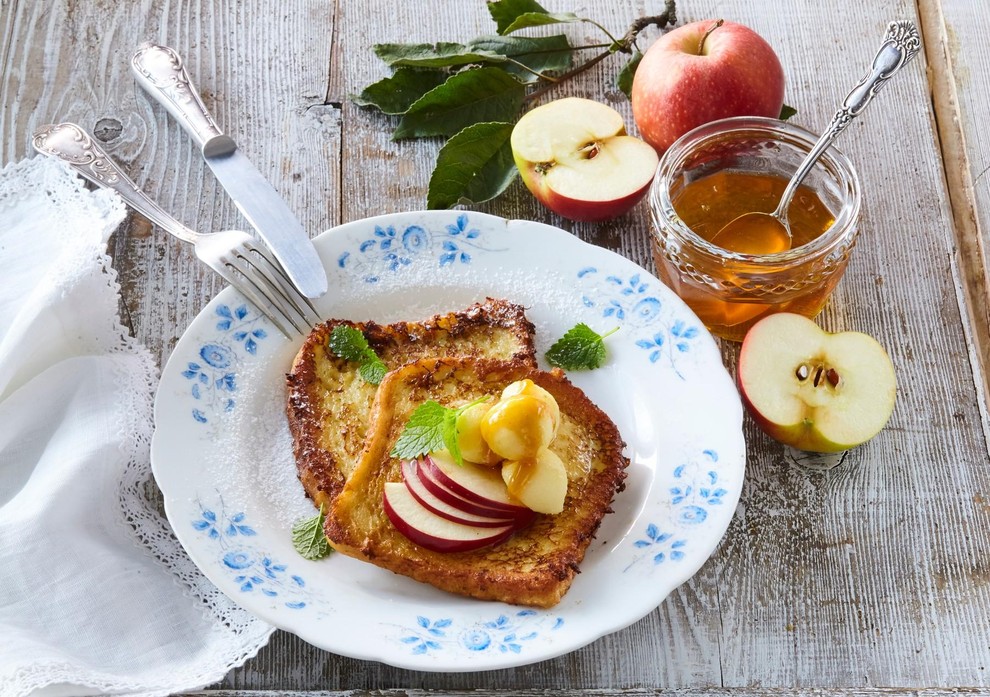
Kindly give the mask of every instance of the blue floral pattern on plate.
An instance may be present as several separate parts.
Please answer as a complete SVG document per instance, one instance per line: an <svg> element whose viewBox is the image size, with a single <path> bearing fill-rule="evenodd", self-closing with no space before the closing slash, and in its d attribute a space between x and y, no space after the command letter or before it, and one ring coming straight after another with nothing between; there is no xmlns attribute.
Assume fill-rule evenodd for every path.
<svg viewBox="0 0 990 697"><path fill-rule="evenodd" d="M681 319L668 320L664 315L664 305L659 296L659 288L649 281L645 281L639 272L627 277L602 272L596 267L584 267L577 272L577 277L596 292L583 292L581 302L585 307L599 312L602 319L633 329L635 345L643 350L650 363L656 363L665 358L681 380L685 379L677 366L678 357L691 351L696 338L701 335L698 327ZM607 331L612 328L603 325L600 329Z"/></svg>
<svg viewBox="0 0 990 697"><path fill-rule="evenodd" d="M479 228L471 224L469 215L461 213L455 221L438 230L431 230L421 225L411 225L401 228L391 225L376 225L371 236L359 242L356 250L343 251L337 258L337 266L341 269L360 275L366 283L376 283L381 280L381 270L397 273L418 259L433 259L437 268L453 265L469 265L476 253L500 251L487 245Z"/></svg>
<svg viewBox="0 0 990 697"><path fill-rule="evenodd" d="M181 375L190 382L190 395L196 401L191 410L191 416L197 422L203 424L211 423L220 414L233 411L236 406L237 372L243 360L256 354L259 342L268 336L266 330L258 324L262 317L251 312L246 304L232 308L224 303L216 307L216 328L221 334L200 346L195 358L188 361Z"/></svg>
<svg viewBox="0 0 990 697"><path fill-rule="evenodd" d="M290 573L288 564L279 561L271 554L258 549L254 539L259 536L257 530L247 522L247 517L243 510L228 514L222 496L218 496L217 505L207 506L197 499L200 515L191 522L192 528L202 535L214 545L223 570L234 582L242 594L257 594L270 599L273 604L281 605L292 610L302 610L313 603L305 580L300 574Z"/></svg>
<svg viewBox="0 0 990 697"><path fill-rule="evenodd" d="M449 617L434 619L418 615L415 622L400 630L397 640L408 647L413 655L442 651L474 653L485 652L522 653L528 643L549 632L559 630L564 624L564 619L534 610L526 609L506 614L500 614L493 619L478 621L466 626L459 626L455 620Z"/></svg>
<svg viewBox="0 0 990 697"><path fill-rule="evenodd" d="M681 463L672 472L675 485L669 488L669 503L676 513L675 521L682 529L702 524L708 518L710 507L721 506L728 492L725 488L718 486L719 476L716 466L719 458L716 451L708 449L702 452L700 457ZM643 536L632 542L634 549L644 551L634 556L633 561L626 567L626 571L645 560L652 561L653 568L667 561L678 561L684 558L688 541L674 532L663 531L654 523L648 523Z"/></svg>

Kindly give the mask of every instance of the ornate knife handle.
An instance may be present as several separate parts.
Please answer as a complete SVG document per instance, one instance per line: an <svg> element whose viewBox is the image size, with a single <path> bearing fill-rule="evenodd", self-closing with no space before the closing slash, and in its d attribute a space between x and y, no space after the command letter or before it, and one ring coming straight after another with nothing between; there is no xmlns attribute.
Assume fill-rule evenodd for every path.
<svg viewBox="0 0 990 697"><path fill-rule="evenodd" d="M81 175L98 186L112 190L119 194L125 203L171 234L187 242L193 243L199 234L184 226L148 197L105 152L84 129L73 123L63 123L55 125L45 125L33 134L32 146L40 153L60 159Z"/></svg>
<svg viewBox="0 0 990 697"><path fill-rule="evenodd" d="M175 50L169 47L146 42L139 48L132 58L132 70L137 80L150 96L163 105L188 133L207 156L220 155L237 149L234 141L223 134L204 104L192 83L181 58Z"/></svg>

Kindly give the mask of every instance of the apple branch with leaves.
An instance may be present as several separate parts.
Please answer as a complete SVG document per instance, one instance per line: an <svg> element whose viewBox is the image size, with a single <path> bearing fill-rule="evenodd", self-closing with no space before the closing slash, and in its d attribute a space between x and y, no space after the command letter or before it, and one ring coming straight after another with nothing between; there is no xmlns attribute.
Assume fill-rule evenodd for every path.
<svg viewBox="0 0 990 697"><path fill-rule="evenodd" d="M350 99L359 106L371 107L399 119L392 140L423 137L447 137L439 152L428 188L427 208L438 209L487 201L500 195L517 175L510 144L513 125L522 108L568 80L587 71L618 52L630 56L616 77L617 87L629 96L636 67L643 55L636 45L637 36L648 27L668 28L676 22L675 0L666 0L663 13L638 19L618 38L596 21L570 12L550 13L534 0L490 0L487 5L498 34L478 36L465 43L444 42L425 44L377 44L372 49L394 71L392 75L368 86ZM528 36L515 34L520 30L559 24L588 23L604 33L605 42L573 46L566 35ZM597 50L594 56L574 66L576 54Z"/></svg>

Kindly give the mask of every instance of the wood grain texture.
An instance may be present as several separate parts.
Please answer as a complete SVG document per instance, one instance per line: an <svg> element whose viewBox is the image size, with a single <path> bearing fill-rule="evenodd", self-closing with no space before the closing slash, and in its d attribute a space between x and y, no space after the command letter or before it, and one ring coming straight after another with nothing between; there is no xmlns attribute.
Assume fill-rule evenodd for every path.
<svg viewBox="0 0 990 697"><path fill-rule="evenodd" d="M800 694L907 695L988 694L990 645L990 466L985 417L972 357L969 302L930 95L924 55L881 93L875 105L842 136L839 146L858 167L864 193L860 241L845 278L819 322L829 330L855 329L877 336L894 358L900 385L896 412L884 432L825 473L800 468L789 452L747 423L748 469L744 493L725 539L702 570L642 621L566 656L516 669L469 674L427 674L334 656L281 631L255 657L205 694L252 697L263 694L387 695L476 694L478 689L508 694L703 695ZM288 200L311 233L370 215L422 208L439 140L391 142L392 119L355 107L346 96L388 73L368 48L375 42L457 40L493 30L484 3L447 0L140 0L124 4L107 0L0 0L0 157L5 162L25 156L32 129L45 122L71 119L105 136L104 145L145 189L187 224L205 230L244 225L179 128L145 98L128 73L129 58L139 40L154 39L180 49L208 107ZM680 22L719 16L749 24L775 45L788 77L787 102L798 108L797 124L820 130L868 64L889 19L918 16L913 0L883 0L877 3L791 2L782 7L739 0L680 0ZM189 321L222 286L190 251L133 215L111 242L127 317L138 337L164 362ZM499 215L553 223L653 270L646 204L600 226L567 222L539 206L517 180L505 195L479 209ZM990 215L982 140L987 96L979 87L987 64L966 54L969 76L955 75L979 215ZM578 9L620 33L637 16L660 10L660 2L592 0L577 5L545 0L551 10ZM550 94L603 99L630 117L629 105L610 81L621 62L614 59ZM959 30L969 0L942 0L947 25L968 48L978 35ZM738 347L724 345L726 364L734 373ZM569 28L574 38L594 38L592 26Z"/></svg>
<svg viewBox="0 0 990 697"><path fill-rule="evenodd" d="M969 312L974 362L982 379L980 385L985 395L990 393L990 254L990 186L985 178L990 166L990 149L984 126L990 114L990 101L987 97L985 81L973 77L985 75L990 68L990 51L984 38L990 30L990 17L984 8L965 0L919 0L919 9L925 36L934 111L941 145L947 189L955 226L957 245L956 263L960 270L960 292L965 295ZM990 419L984 411L985 424Z"/></svg>

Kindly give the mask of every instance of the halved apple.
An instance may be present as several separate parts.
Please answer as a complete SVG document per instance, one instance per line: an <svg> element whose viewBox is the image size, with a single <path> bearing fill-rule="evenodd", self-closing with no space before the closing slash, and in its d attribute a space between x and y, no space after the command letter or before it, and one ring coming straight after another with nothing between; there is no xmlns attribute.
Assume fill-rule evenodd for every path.
<svg viewBox="0 0 990 697"><path fill-rule="evenodd" d="M457 523L479 527L495 528L516 523L512 513L505 512L491 515L479 514L465 510L465 506L469 505L468 501L454 497L455 503L450 503L432 493L422 480L419 473L420 469L416 460L407 460L402 463L402 470L403 480L413 497L423 506L437 515Z"/></svg>
<svg viewBox="0 0 990 697"><path fill-rule="evenodd" d="M420 460L421 466L431 479L438 482L458 496L491 511L502 512L522 516L531 515L532 511L510 496L503 481L499 470L466 463L462 466L457 464L447 451L436 451Z"/></svg>
<svg viewBox="0 0 990 697"><path fill-rule="evenodd" d="M525 184L539 201L563 217L580 221L601 221L623 214L639 201L649 188L658 164L658 155L651 145L626 134L622 115L607 105L581 98L564 98L547 103L524 114L514 127L510 140L513 156Z"/></svg>
<svg viewBox="0 0 990 697"><path fill-rule="evenodd" d="M438 552L465 552L501 542L510 536L515 529L514 524L496 528L482 527L457 523L440 516L421 505L412 495L407 486L400 482L389 482L384 485L383 502L385 513L398 530L412 542L427 549Z"/></svg>
<svg viewBox="0 0 990 697"><path fill-rule="evenodd" d="M884 348L873 337L857 332L826 333L811 320L797 314L777 313L760 320L746 334L741 349L738 367L738 381L743 400L757 424L772 438L798 449L814 452L839 452L868 441L884 427L893 411L896 395L896 380L892 363Z"/></svg>

